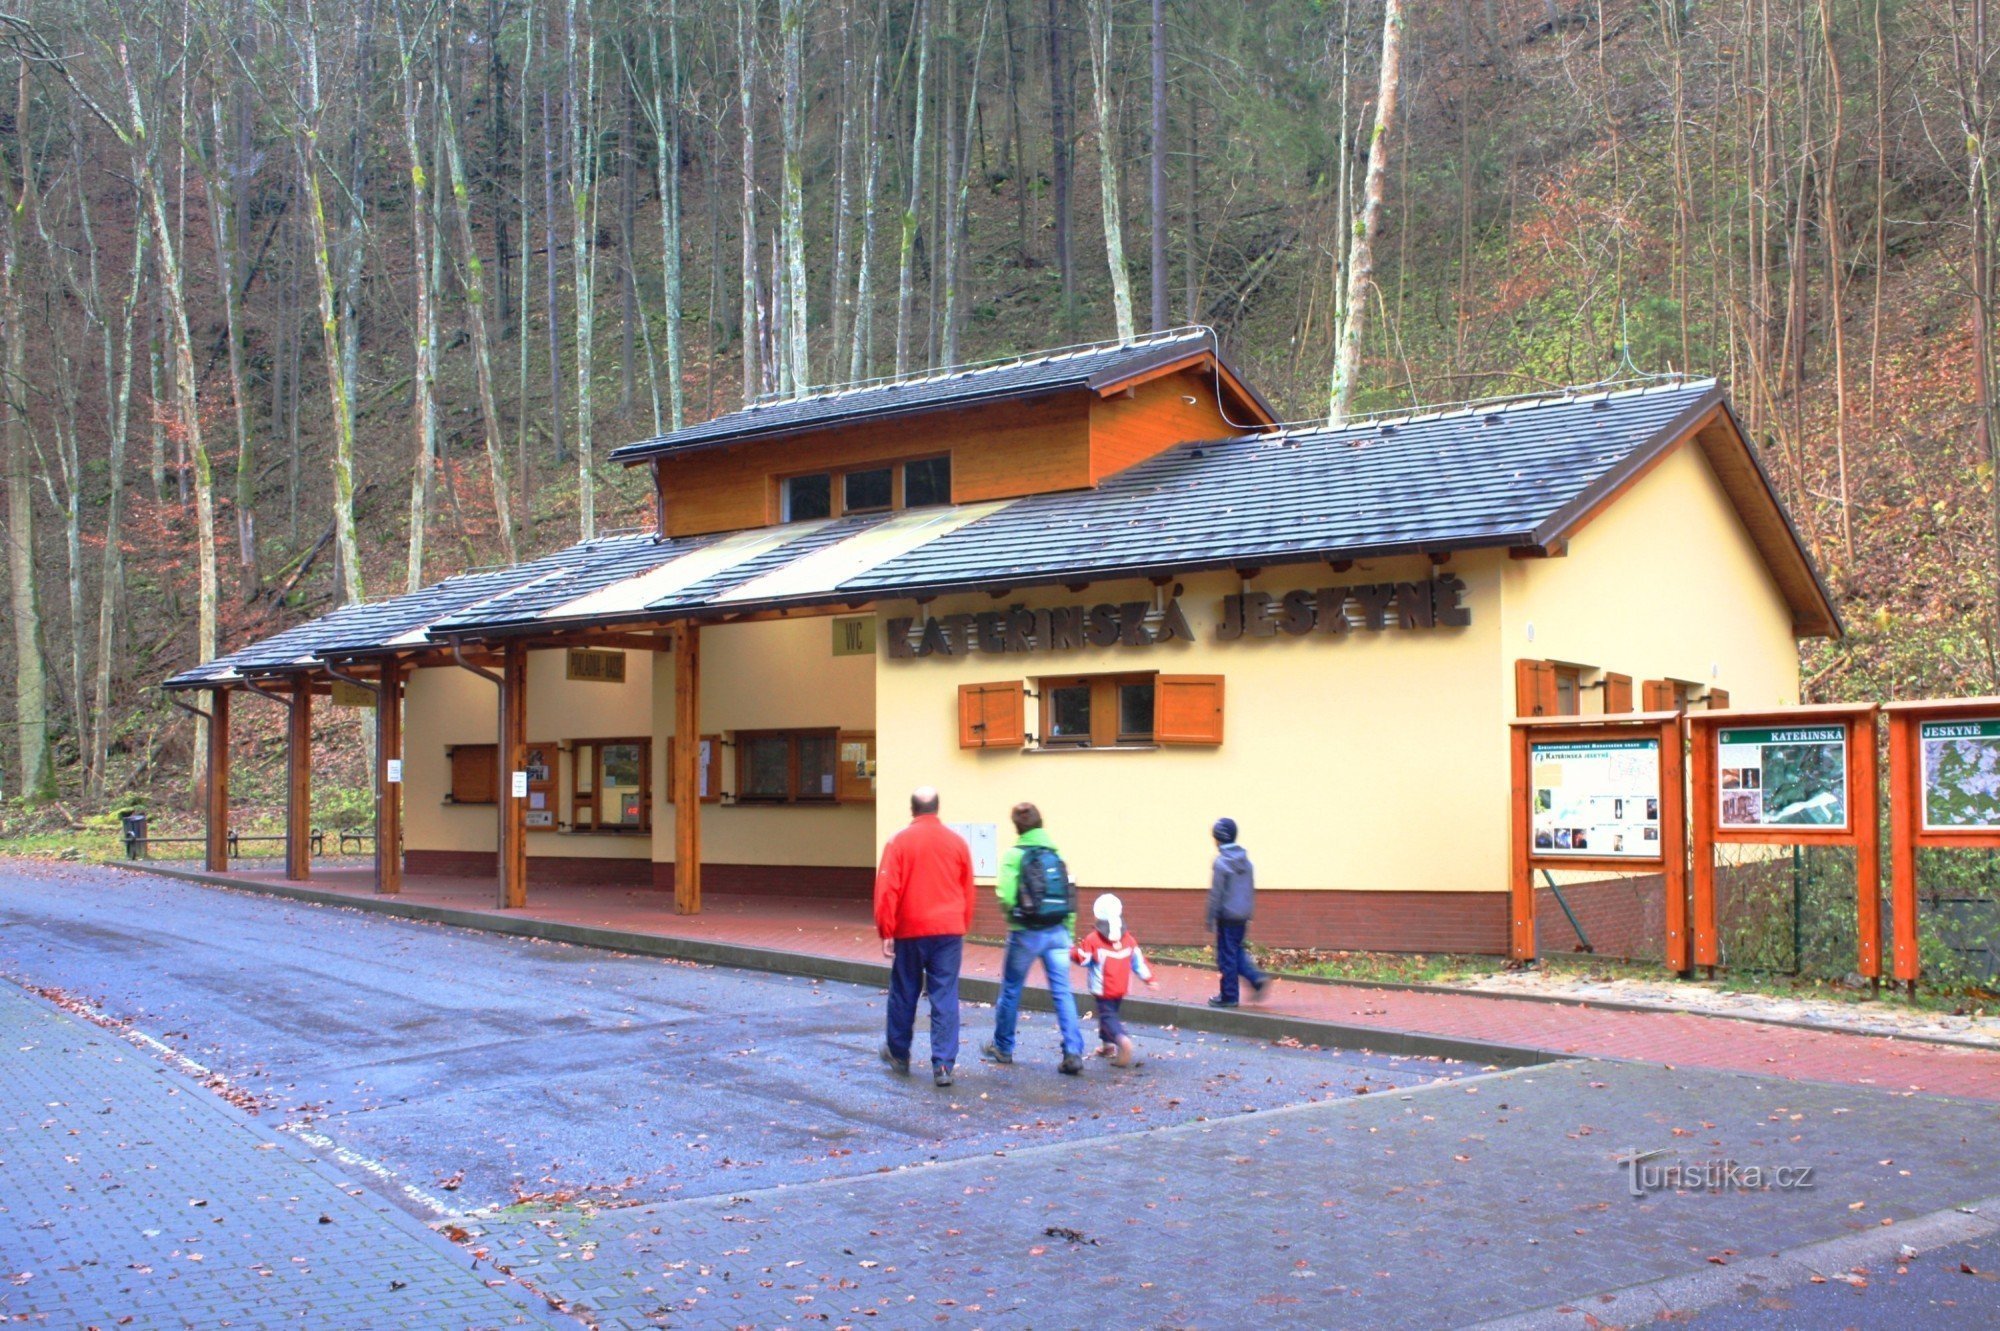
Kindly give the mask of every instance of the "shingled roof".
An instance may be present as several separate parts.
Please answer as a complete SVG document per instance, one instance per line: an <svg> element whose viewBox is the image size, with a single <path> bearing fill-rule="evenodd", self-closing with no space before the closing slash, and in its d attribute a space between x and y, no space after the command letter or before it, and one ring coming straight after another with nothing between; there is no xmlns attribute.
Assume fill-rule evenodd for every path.
<svg viewBox="0 0 2000 1331"><path fill-rule="evenodd" d="M1838 635L1834 606L1713 380L1564 395L1361 421L1342 428L1290 429L1175 447L1085 490L1039 494L1009 501L827 519L672 542L645 535L603 537L510 569L462 575L405 597L342 609L174 677L168 687L197 687L256 674L308 669L332 657L427 643L791 608L1282 563L1515 547L1548 550L1669 449L1695 437L1785 595L1801 635Z"/></svg>
<svg viewBox="0 0 2000 1331"><path fill-rule="evenodd" d="M1214 335L1207 328L1185 328L1120 342L1037 353L1032 356L823 390L797 398L775 398L658 437L622 446L611 453L612 460L631 464L765 436L787 434L844 423L1041 395L1066 389L1107 390L1166 365L1203 353L1218 355ZM1269 421L1276 417L1231 371L1230 384L1250 398Z"/></svg>

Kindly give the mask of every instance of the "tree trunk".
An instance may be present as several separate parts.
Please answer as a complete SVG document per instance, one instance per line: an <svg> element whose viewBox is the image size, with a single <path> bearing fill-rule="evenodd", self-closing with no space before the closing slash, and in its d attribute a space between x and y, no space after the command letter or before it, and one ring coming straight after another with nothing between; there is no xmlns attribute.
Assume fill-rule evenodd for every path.
<svg viewBox="0 0 2000 1331"><path fill-rule="evenodd" d="M306 121L299 134L298 149L308 196L308 216L333 422L334 525L343 603L353 603L365 600L354 508L354 425L336 302L336 291L317 153L320 113L317 33L309 21L306 30ZM162 215L160 248L163 259L171 266L171 249ZM187 410L194 412L192 373L190 368Z"/></svg>
<svg viewBox="0 0 2000 1331"><path fill-rule="evenodd" d="M485 274L472 232L470 195L461 159L457 130L447 85L440 83L438 106L462 261L457 271L464 294L473 343L478 394L497 525L504 556L510 564L520 559L514 530L491 357L491 338L487 320Z"/></svg>
<svg viewBox="0 0 2000 1331"><path fill-rule="evenodd" d="M914 122L908 168L908 199L901 220L898 279L894 372L899 377L907 372L910 328L913 303L913 262L922 198L923 152L931 15L930 0L916 0L916 12L918 60L914 100Z"/></svg>
<svg viewBox="0 0 2000 1331"><path fill-rule="evenodd" d="M424 92L415 78L411 52L405 42L400 52L404 139L411 181L411 209L412 263L415 283L414 428L415 449L411 472L406 590L412 593L422 589L430 478L436 464L434 387L435 343L427 209L430 205L428 176L422 160L418 124ZM398 39L404 39L398 19Z"/></svg>
<svg viewBox="0 0 2000 1331"><path fill-rule="evenodd" d="M48 690L42 647L42 631L35 555L32 468L21 394L13 389L0 396L6 457L8 504L7 541L15 662L14 679L15 729L20 799L38 803L56 795L49 741ZM7 207L0 225L0 310L9 385L24 383L27 336L21 292L20 238L16 207ZM25 60L20 68L18 109L14 129L22 146L21 191L25 194L34 168L25 151L28 144L29 74Z"/></svg>
<svg viewBox="0 0 2000 1331"><path fill-rule="evenodd" d="M1166 142L1167 128L1166 33L1162 0L1152 0L1151 60L1152 64L1151 108L1152 112L1150 203L1151 213L1151 272L1152 328L1159 331L1169 325L1167 254L1166 185Z"/></svg>
<svg viewBox="0 0 2000 1331"><path fill-rule="evenodd" d="M1122 341L1131 341L1135 333L1131 286L1122 237L1122 220L1111 85L1112 19L1109 0L1088 0L1087 11L1104 231L1111 284L1117 337Z"/></svg>
<svg viewBox="0 0 2000 1331"><path fill-rule="evenodd" d="M786 257L786 350L790 388L795 397L804 397L810 388L808 347L808 299L805 252L801 126L803 118L803 52L804 0L780 0L780 23L784 44L783 88L782 97L783 244Z"/></svg>
<svg viewBox="0 0 2000 1331"><path fill-rule="evenodd" d="M219 95L210 100L213 159L203 172L217 265L216 280L222 300L228 355L232 407L238 447L235 471L235 500L239 571L244 594L253 593L257 585L257 556L255 530L255 451L249 425L242 367L242 335L239 324L236 266L237 235L235 225L237 211L232 182L240 166L229 157L223 110Z"/></svg>
<svg viewBox="0 0 2000 1331"><path fill-rule="evenodd" d="M1056 257L1059 271L1062 334L1067 341L1076 336L1078 314L1072 242L1071 176L1070 79L1065 54L1065 0L1048 0L1047 40L1051 107L1051 167Z"/></svg>
<svg viewBox="0 0 2000 1331"><path fill-rule="evenodd" d="M756 212L756 176L755 93L757 0L736 0L740 132L741 136L741 279L742 395L745 406L755 403L759 394L759 366L758 254Z"/></svg>
<svg viewBox="0 0 2000 1331"><path fill-rule="evenodd" d="M596 96L595 71L596 35L594 29L584 38L585 85L580 99L576 88L577 0L568 0L565 25L566 51L566 107L569 120L570 180L576 334L577 410L576 452L581 540L589 541L596 536L593 440L593 408L595 272ZM593 20L587 1L583 19L587 25Z"/></svg>
<svg viewBox="0 0 2000 1331"><path fill-rule="evenodd" d="M1401 0L1385 0L1381 60L1374 127L1370 141L1361 215L1354 229L1347 267L1344 324L1340 331L1332 378L1328 419L1329 427L1340 427L1348 417L1358 370L1361 344L1366 333L1366 298L1372 285L1373 245L1379 230L1389 153L1390 134L1393 130L1399 89L1402 17Z"/></svg>

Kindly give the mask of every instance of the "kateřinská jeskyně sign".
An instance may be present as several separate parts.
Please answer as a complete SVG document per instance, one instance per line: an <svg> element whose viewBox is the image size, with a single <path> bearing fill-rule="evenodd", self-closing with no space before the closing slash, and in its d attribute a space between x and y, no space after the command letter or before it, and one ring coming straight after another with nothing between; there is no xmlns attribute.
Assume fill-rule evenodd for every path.
<svg viewBox="0 0 2000 1331"><path fill-rule="evenodd" d="M1145 647L1177 641L1193 641L1195 635L1176 597L1158 606L1144 600L1032 609L1019 605L1000 610L929 617L893 617L886 622L887 652L893 658L1021 653L1121 646ZM1466 585L1457 575L1443 574L1423 581L1364 584L1277 593L1243 592L1223 597L1216 640L1283 636L1468 626L1471 612L1463 603Z"/></svg>

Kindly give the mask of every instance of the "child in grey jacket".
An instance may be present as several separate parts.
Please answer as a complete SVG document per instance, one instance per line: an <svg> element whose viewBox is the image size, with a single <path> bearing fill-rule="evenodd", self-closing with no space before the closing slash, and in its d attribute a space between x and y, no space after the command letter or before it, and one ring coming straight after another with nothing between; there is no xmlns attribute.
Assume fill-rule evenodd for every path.
<svg viewBox="0 0 2000 1331"><path fill-rule="evenodd" d="M1238 828L1233 818L1218 818L1211 830L1217 847L1206 910L1206 926L1215 934L1215 950L1220 979L1220 994L1208 1000L1211 1007L1236 1007L1239 1003L1240 981L1248 981L1254 1002L1267 998L1273 980L1256 967L1244 941L1252 915L1255 882L1254 865L1237 840Z"/></svg>

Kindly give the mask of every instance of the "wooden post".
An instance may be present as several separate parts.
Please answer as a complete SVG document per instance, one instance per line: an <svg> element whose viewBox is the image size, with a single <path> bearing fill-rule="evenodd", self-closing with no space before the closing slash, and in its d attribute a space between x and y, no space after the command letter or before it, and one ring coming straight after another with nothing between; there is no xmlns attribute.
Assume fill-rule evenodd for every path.
<svg viewBox="0 0 2000 1331"><path fill-rule="evenodd" d="M1719 780L1716 762L1716 727L1705 719L1690 718L1690 780L1692 820L1690 893L1694 935L1693 964L1712 968L1720 963L1719 940L1715 894L1715 843L1713 831L1716 825Z"/></svg>
<svg viewBox="0 0 2000 1331"><path fill-rule="evenodd" d="M1856 838L1858 957L1859 973L1879 984L1881 976L1880 810L1878 734L1877 714L1872 709L1854 718L1850 729L1849 764L1853 825Z"/></svg>
<svg viewBox="0 0 2000 1331"><path fill-rule="evenodd" d="M519 642L511 642L504 648L500 700L498 795L499 823L498 858L499 883L497 904L504 909L522 908L527 904L526 795L515 795L515 775L525 773L527 668L527 649Z"/></svg>
<svg viewBox="0 0 2000 1331"><path fill-rule="evenodd" d="M375 841L375 889L378 894L399 895L402 879L401 829L402 797L402 663L393 657L382 662L376 699L377 747Z"/></svg>
<svg viewBox="0 0 2000 1331"><path fill-rule="evenodd" d="M1531 864L1531 821L1530 740L1526 730L1517 726L1511 730L1511 807L1512 811L1510 885L1510 957L1517 961L1528 961L1536 958L1535 898Z"/></svg>
<svg viewBox="0 0 2000 1331"><path fill-rule="evenodd" d="M1665 926L1665 954L1669 968L1684 975L1691 970L1690 943L1687 923L1690 912L1686 829L1684 740L1680 717L1662 722L1659 729L1660 822L1662 857L1663 915Z"/></svg>
<svg viewBox="0 0 2000 1331"><path fill-rule="evenodd" d="M679 914L699 914L701 907L701 815L700 784L699 627L690 622L676 630L674 640L675 682L675 742L673 749L672 789L678 794L675 803L675 907Z"/></svg>
<svg viewBox="0 0 2000 1331"><path fill-rule="evenodd" d="M226 872L228 867L227 853L230 810L229 794L230 742L230 689L219 687L211 691L205 798L205 867L212 873Z"/></svg>
<svg viewBox="0 0 2000 1331"><path fill-rule="evenodd" d="M311 874L311 798L312 682L309 676L300 676L296 683L288 711L288 775L285 878L294 881L307 881Z"/></svg>
<svg viewBox="0 0 2000 1331"><path fill-rule="evenodd" d="M1892 924L1893 936L1893 978L1913 986L1919 973L1917 871L1917 836L1923 809L1917 766L1920 717L1901 711L1890 713L1889 730Z"/></svg>

